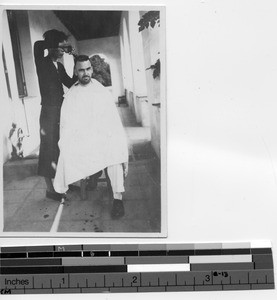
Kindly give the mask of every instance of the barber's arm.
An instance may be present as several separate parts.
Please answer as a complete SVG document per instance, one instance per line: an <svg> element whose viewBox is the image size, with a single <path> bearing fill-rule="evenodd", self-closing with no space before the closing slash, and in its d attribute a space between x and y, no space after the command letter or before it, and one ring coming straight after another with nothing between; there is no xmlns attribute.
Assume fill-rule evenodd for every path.
<svg viewBox="0 0 277 300"><path fill-rule="evenodd" d="M74 75L73 76L72 78L67 74L65 69L63 65L61 63L62 68L61 79L62 83L68 88L69 88L77 81L78 77Z"/></svg>
<svg viewBox="0 0 277 300"><path fill-rule="evenodd" d="M44 50L47 49L47 45L45 41L41 40L37 41L36 41L34 45L34 53L35 63L37 67L42 63L44 56Z"/></svg>

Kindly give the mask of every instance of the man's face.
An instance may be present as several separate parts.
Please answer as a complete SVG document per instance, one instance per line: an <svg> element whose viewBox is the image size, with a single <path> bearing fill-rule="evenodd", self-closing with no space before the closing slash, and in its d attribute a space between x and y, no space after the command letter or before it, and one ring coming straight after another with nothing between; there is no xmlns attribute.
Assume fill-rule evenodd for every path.
<svg viewBox="0 0 277 300"><path fill-rule="evenodd" d="M52 59L57 60L62 58L64 54L65 51L64 51L63 47L67 44L66 41L63 41L59 43L58 48L53 48L49 49L49 53L52 58Z"/></svg>
<svg viewBox="0 0 277 300"><path fill-rule="evenodd" d="M62 58L64 54L64 50L61 48L51 48L53 49L49 49L50 55L54 60L57 60Z"/></svg>
<svg viewBox="0 0 277 300"><path fill-rule="evenodd" d="M78 61L75 66L75 75L78 76L79 82L84 85L88 84L91 80L91 78L93 71L91 64L89 60L81 62Z"/></svg>

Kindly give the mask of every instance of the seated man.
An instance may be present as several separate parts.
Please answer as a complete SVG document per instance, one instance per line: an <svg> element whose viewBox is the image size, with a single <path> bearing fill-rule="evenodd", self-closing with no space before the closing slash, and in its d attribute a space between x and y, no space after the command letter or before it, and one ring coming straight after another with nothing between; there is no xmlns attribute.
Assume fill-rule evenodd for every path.
<svg viewBox="0 0 277 300"><path fill-rule="evenodd" d="M111 214L113 218L118 218L124 216L124 208L122 200L122 192L124 192L124 179L127 175L128 169L128 148L126 135L115 104L110 92L96 80L91 78L92 72L92 67L88 56L81 55L76 58L75 65L75 73L79 80L72 86L66 94L61 108L60 131L60 138L59 142L60 154L57 166L56 174L54 180L54 187L57 193L65 193L68 189L68 185L88 177L106 168L110 179L113 192L113 206Z"/></svg>

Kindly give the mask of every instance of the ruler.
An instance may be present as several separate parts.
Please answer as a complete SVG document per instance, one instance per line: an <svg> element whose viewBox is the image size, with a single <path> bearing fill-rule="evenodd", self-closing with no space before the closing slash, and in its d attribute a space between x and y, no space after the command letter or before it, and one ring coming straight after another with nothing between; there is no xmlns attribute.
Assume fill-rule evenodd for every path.
<svg viewBox="0 0 277 300"><path fill-rule="evenodd" d="M130 244L58 245L7 247L2 247L0 255L0 286L1 294L45 294L68 293L111 293L201 291L255 290L260 289L274 289L273 257L271 247L254 246L250 243L232 243L220 244Z"/></svg>

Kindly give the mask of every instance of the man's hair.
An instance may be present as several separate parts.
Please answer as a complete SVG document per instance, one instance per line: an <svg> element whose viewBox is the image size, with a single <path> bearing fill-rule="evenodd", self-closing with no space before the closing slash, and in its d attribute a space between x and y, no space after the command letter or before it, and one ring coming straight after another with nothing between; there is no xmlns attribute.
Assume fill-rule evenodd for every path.
<svg viewBox="0 0 277 300"><path fill-rule="evenodd" d="M56 48L60 42L62 42L68 39L69 36L67 35L63 32L55 29L53 29L46 31L43 35L44 40L45 40L49 46L50 47Z"/></svg>
<svg viewBox="0 0 277 300"><path fill-rule="evenodd" d="M85 55L78 55L75 59L75 64L78 62L90 61L90 60L89 56Z"/></svg>

